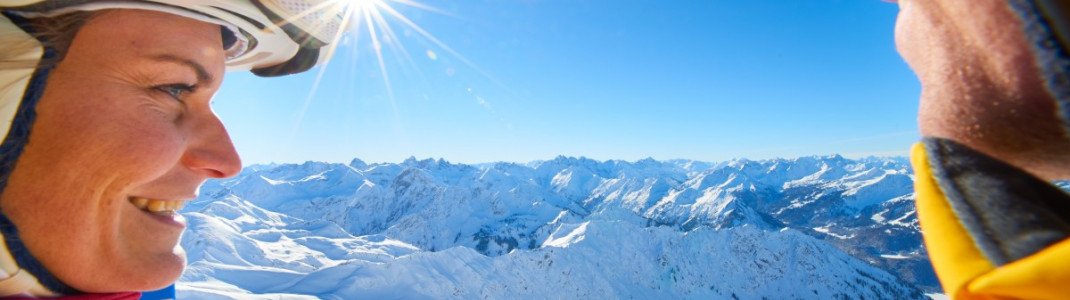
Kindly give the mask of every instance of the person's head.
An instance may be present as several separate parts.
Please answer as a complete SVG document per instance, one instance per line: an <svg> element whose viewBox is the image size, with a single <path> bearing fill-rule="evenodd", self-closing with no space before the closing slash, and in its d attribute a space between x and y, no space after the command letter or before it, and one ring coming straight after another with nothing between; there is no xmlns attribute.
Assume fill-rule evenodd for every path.
<svg viewBox="0 0 1070 300"><path fill-rule="evenodd" d="M922 91L919 115L919 126L923 135L952 139L1015 165L1043 178L1070 178L1070 144L1064 118L1060 118L1058 102L1050 90L1025 27L1020 11L1005 0L898 0L901 8L896 28L896 43L900 53L916 73L922 85Z"/></svg>
<svg viewBox="0 0 1070 300"><path fill-rule="evenodd" d="M208 105L224 76L224 54L219 26L165 13L135 10L111 10L94 13L74 36L63 58L53 69L36 109L37 113L30 139L0 198L0 209L15 223L26 246L56 277L79 290L91 291L145 290L162 287L178 278L184 266L184 253L176 244L184 226L173 212L153 213L132 204L138 198L162 200L170 206L194 198L200 184L208 178L234 176L240 169L239 159L221 122Z"/></svg>
<svg viewBox="0 0 1070 300"><path fill-rule="evenodd" d="M0 212L17 228L18 242L54 277L69 287L85 292L114 292L158 289L172 283L180 276L185 264L184 252L177 243L186 224L176 210L196 196L199 187L206 179L236 176L242 165L224 127L209 105L227 69L251 70L259 76L276 76L305 71L321 59L318 48L327 44L322 38L334 32L299 33L295 24L272 25L287 8L247 2L225 11L206 4L183 7L130 2L103 8L90 2L83 7L54 13L54 5L25 6L4 14L22 22L20 27L58 55L39 61L32 80L43 79L39 96L31 91L14 101L0 89L1 105L28 106L31 113L17 112L0 152ZM7 82L13 75L0 64L0 87L16 86L21 81ZM256 12L236 19L233 11ZM7 163L15 167L8 172L2 171ZM0 62L9 56L0 50ZM7 67L19 68L17 61Z"/></svg>

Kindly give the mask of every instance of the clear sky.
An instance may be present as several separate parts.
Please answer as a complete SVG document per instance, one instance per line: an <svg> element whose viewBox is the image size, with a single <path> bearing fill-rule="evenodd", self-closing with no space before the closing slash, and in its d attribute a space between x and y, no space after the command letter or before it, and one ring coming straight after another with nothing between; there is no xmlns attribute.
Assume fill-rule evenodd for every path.
<svg viewBox="0 0 1070 300"><path fill-rule="evenodd" d="M394 17L384 16L395 38L376 26L387 81L384 77L366 23L345 36L318 85L313 84L323 66L299 75L265 80L244 72L229 72L214 106L229 129L244 164L316 161L347 162L356 157L368 162L398 162L411 156L467 163L502 161L525 162L563 155L607 159L689 159L717 161L741 157L755 159L837 153L851 157L874 155L903 155L918 138L916 120L919 83L895 51L893 32L897 5L876 0L715 0L673 1L474 0L470 1L422 1L437 12L386 1L440 42L433 41Z"/></svg>

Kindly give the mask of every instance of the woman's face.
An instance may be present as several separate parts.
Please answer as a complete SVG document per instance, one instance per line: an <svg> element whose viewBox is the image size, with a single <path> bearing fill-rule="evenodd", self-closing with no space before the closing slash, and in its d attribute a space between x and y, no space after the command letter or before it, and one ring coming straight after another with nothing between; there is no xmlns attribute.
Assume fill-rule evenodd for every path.
<svg viewBox="0 0 1070 300"><path fill-rule="evenodd" d="M0 208L15 223L27 248L57 277L74 288L90 292L145 290L163 287L179 278L186 259L177 242L185 226L182 217L167 210L195 197L200 184L208 178L230 177L240 171L240 161L225 129L208 104L223 78L224 57L219 26L164 13L135 10L115 10L99 13L89 20L75 37L64 60L55 67L36 109L37 115L29 141L0 199ZM153 206L154 213L138 204Z"/></svg>

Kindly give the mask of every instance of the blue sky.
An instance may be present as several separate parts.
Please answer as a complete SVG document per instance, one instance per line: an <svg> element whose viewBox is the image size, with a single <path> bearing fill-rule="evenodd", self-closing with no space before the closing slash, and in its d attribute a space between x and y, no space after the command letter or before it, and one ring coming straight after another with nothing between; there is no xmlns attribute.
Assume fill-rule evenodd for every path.
<svg viewBox="0 0 1070 300"><path fill-rule="evenodd" d="M897 5L875 0L803 0L607 1L524 0L520 1L423 1L438 12L387 2L446 45L447 49L390 17L386 18L397 38L380 43L388 80L384 80L366 27L346 36L312 94L320 67L296 76L266 79L243 72L229 72L214 106L228 128L244 163L323 161L346 162L356 157L369 162L397 162L411 156L469 163L500 161L524 162L564 155L604 159L681 158L714 161L743 157L753 159L839 153L847 156L902 155L918 137L915 117L920 86L895 51L893 33ZM403 54L390 45L401 45L409 55Z"/></svg>

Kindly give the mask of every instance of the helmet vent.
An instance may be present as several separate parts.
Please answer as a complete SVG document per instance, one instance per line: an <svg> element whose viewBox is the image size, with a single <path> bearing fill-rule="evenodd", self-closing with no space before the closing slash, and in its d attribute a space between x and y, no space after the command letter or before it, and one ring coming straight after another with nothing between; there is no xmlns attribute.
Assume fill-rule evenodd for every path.
<svg viewBox="0 0 1070 300"><path fill-rule="evenodd" d="M282 17L284 21L297 27L317 40L328 43L340 30L347 6L344 1L330 0L320 0L316 1L304 0L264 0L260 2L277 15Z"/></svg>

